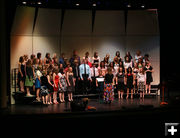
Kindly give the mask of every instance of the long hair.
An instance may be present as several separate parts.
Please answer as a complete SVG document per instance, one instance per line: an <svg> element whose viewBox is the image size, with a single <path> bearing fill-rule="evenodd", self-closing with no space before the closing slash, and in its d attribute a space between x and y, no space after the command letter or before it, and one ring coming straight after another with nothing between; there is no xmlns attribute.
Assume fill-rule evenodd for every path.
<svg viewBox="0 0 180 138"><path fill-rule="evenodd" d="M107 69L107 74L112 74L112 70L109 66Z"/></svg>

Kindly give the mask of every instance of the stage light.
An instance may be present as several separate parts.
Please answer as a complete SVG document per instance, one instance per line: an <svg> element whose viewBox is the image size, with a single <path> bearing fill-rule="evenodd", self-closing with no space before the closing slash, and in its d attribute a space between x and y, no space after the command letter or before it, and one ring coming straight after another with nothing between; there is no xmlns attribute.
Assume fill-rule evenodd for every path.
<svg viewBox="0 0 180 138"><path fill-rule="evenodd" d="M23 1L22 4L24 4L24 5L28 3L25 1Z"/></svg>
<svg viewBox="0 0 180 138"><path fill-rule="evenodd" d="M129 4L126 6L129 8L132 6Z"/></svg>
<svg viewBox="0 0 180 138"><path fill-rule="evenodd" d="M77 3L76 2L76 6L79 6L81 4Z"/></svg>
<svg viewBox="0 0 180 138"><path fill-rule="evenodd" d="M37 2L38 5L41 5L43 3L41 2Z"/></svg>
<svg viewBox="0 0 180 138"><path fill-rule="evenodd" d="M97 3L93 3L92 7L93 5L95 8L96 4Z"/></svg>
<svg viewBox="0 0 180 138"><path fill-rule="evenodd" d="M141 8L145 8L145 5L141 5Z"/></svg>

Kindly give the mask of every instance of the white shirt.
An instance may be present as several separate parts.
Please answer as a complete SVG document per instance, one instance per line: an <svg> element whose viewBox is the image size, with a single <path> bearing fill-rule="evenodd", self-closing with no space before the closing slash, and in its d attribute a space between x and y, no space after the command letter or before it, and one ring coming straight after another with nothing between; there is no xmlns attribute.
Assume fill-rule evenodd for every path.
<svg viewBox="0 0 180 138"><path fill-rule="evenodd" d="M143 57L141 55L139 56L135 55L135 59L136 63L138 63L138 59Z"/></svg>
<svg viewBox="0 0 180 138"><path fill-rule="evenodd" d="M145 82L146 78L146 74L138 73L137 78L139 83L140 82Z"/></svg>
<svg viewBox="0 0 180 138"><path fill-rule="evenodd" d="M132 62L125 62L124 60L124 68L127 69L129 67L133 68L132 67Z"/></svg>
<svg viewBox="0 0 180 138"><path fill-rule="evenodd" d="M96 68L93 67L91 68L90 69L91 73L91 77L94 77L94 69L95 71L95 77L97 77L99 75L98 70L98 68L94 67Z"/></svg>

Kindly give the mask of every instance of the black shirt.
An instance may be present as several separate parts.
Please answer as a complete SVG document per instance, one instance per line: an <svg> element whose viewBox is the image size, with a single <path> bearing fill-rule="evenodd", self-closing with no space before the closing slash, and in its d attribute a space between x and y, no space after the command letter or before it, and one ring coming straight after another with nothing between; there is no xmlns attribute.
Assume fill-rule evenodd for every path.
<svg viewBox="0 0 180 138"><path fill-rule="evenodd" d="M108 84L113 82L113 79L114 75L112 74L106 74L105 77L105 83Z"/></svg>

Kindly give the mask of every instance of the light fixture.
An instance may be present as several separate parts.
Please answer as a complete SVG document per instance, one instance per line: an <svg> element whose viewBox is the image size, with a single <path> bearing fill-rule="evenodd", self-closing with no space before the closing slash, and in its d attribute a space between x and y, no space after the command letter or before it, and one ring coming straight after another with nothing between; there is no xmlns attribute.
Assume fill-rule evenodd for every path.
<svg viewBox="0 0 180 138"><path fill-rule="evenodd" d="M93 5L95 8L96 4L97 3L93 3L92 7Z"/></svg>
<svg viewBox="0 0 180 138"><path fill-rule="evenodd" d="M43 3L41 2L37 2L38 5L41 5Z"/></svg>
<svg viewBox="0 0 180 138"><path fill-rule="evenodd" d="M141 5L141 8L145 8L145 5Z"/></svg>
<svg viewBox="0 0 180 138"><path fill-rule="evenodd" d="M76 2L76 6L79 6L81 4L77 3Z"/></svg>
<svg viewBox="0 0 180 138"><path fill-rule="evenodd" d="M129 4L126 6L129 8L132 6Z"/></svg>
<svg viewBox="0 0 180 138"><path fill-rule="evenodd" d="M28 3L25 1L23 1L22 4L24 4L24 5Z"/></svg>

